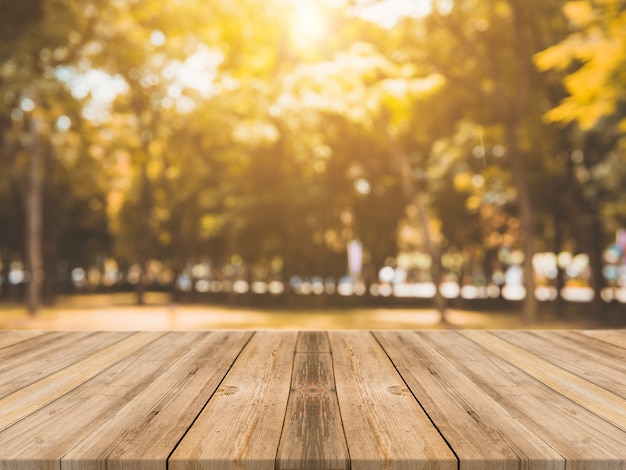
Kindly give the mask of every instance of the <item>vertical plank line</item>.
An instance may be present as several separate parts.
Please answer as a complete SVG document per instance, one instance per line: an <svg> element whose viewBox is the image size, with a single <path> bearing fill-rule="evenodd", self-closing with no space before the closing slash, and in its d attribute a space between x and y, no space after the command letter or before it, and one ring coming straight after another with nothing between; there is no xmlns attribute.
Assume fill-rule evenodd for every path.
<svg viewBox="0 0 626 470"><path fill-rule="evenodd" d="M393 360L384 347L376 335L377 331L370 331L370 333L387 357L402 380L406 388L411 394L417 403L433 426L437 431L452 453L456 459L457 463L457 470L460 470L460 459L456 452L450 443L445 436L440 430L420 401L417 397L412 389L408 384Z"/></svg>
<svg viewBox="0 0 626 470"><path fill-rule="evenodd" d="M288 432L292 424L290 420L290 414L293 410L297 401L296 396L302 386L298 379L299 365L303 355L321 355L329 359L328 372L328 385L331 390L326 390L330 395L332 405L336 409L335 422L338 428L336 439L343 439L343 447L340 451L341 458L337 459L339 454L328 454L334 459L342 460L341 465L337 462L330 466L324 460L313 468L310 463L303 466L301 461L298 467L303 469L316 468L326 468L350 470L352 465L342 416L336 389L334 363L327 331L314 333L322 333L328 348L321 347L319 343L312 349L307 348L303 350L301 346L303 337L312 333L299 330L293 355L293 365L291 373L289 397L285 409L279 442L274 463L275 470L291 469L293 464L289 460L285 461L284 446L288 448L290 444Z"/></svg>
<svg viewBox="0 0 626 470"><path fill-rule="evenodd" d="M277 470L279 465L279 453L283 437L286 424L287 413L289 409L290 403L292 400L292 394L291 392L294 386L294 374L295 360L297 352L300 339L302 335L302 331L299 331L297 337L294 348L293 353L292 368L290 377L289 396L285 408L283 416L283 420L280 434L276 448L276 452L274 458L274 469Z"/></svg>
<svg viewBox="0 0 626 470"><path fill-rule="evenodd" d="M223 384L224 380L252 338L257 334L255 330L248 338L242 346L228 368L223 375L212 394L208 397L202 407L201 407L193 420L191 420L187 428L182 434L180 438L173 447L165 460L166 470L170 470L170 458L177 449L182 441L208 405L211 399Z"/></svg>
<svg viewBox="0 0 626 470"><path fill-rule="evenodd" d="M336 384L335 364L334 355L332 347L330 347L330 354L332 370L333 378L333 383L335 383L335 398L339 412L339 417L344 438L346 442L346 449L348 456L348 470L352 470L352 457L350 451L350 447L347 443L346 432L344 423L343 416L341 409L341 404L338 398L338 394ZM328 331L324 332L330 346L330 338L328 338Z"/></svg>

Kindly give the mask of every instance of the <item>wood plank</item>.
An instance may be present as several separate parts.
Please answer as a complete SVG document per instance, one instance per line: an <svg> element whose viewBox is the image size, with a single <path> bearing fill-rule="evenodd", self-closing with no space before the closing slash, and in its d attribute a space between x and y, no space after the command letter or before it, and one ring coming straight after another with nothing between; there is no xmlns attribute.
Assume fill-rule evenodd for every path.
<svg viewBox="0 0 626 470"><path fill-rule="evenodd" d="M528 352L503 340L492 333L481 331L464 332L464 335L491 352L571 400L608 421L626 432L626 400L608 391L603 388L557 366L534 354Z"/></svg>
<svg viewBox="0 0 626 470"><path fill-rule="evenodd" d="M109 418L115 418L118 412L129 402L135 402L134 398L140 394L163 374L168 371L173 362L190 346L190 339L198 338L198 334L188 335L181 333L152 333L135 339L133 346L143 343L143 347L127 348L126 354L106 368L101 368L99 373L46 405L0 433L0 468L18 461L21 469L38 468L59 469L61 458L93 432L106 423ZM165 467L165 459L160 463Z"/></svg>
<svg viewBox="0 0 626 470"><path fill-rule="evenodd" d="M431 333L401 332L376 332L375 335L409 387L430 418L452 448L460 462L460 469L501 470L521 468L543 470L565 468L565 461L558 453L520 422L495 400L459 370L446 357L446 349L436 348L423 338Z"/></svg>
<svg viewBox="0 0 626 470"><path fill-rule="evenodd" d="M0 349L8 347L18 343L35 337L44 334L44 331L30 330L6 330L4 331L0 331Z"/></svg>
<svg viewBox="0 0 626 470"><path fill-rule="evenodd" d="M457 469L457 460L441 436L425 414L380 346L369 332L356 331L342 332L334 331L329 333L335 371L335 382L349 451L352 470L371 469Z"/></svg>
<svg viewBox="0 0 626 470"><path fill-rule="evenodd" d="M534 330L535 335L540 337L554 345L558 344L569 351L573 354L580 353L581 362L587 361L587 356L592 356L593 363L601 363L615 369L620 370L626 360L626 349L606 342L598 338L586 335L584 331L580 331L554 330L548 331Z"/></svg>
<svg viewBox="0 0 626 470"><path fill-rule="evenodd" d="M334 380L332 357L330 353L328 338L326 332L300 332L298 339L291 382L291 389L277 459L277 470L303 470L307 469L328 470L341 470L350 468L350 462L337 399Z"/></svg>
<svg viewBox="0 0 626 470"><path fill-rule="evenodd" d="M331 351L328 336L325 332L307 331L303 331L298 334L298 340L296 346L296 353L303 353L310 352L317 353L330 353Z"/></svg>
<svg viewBox="0 0 626 470"><path fill-rule="evenodd" d="M106 333L102 332L57 332L40 339L46 339L45 343L37 341L29 341L21 342L19 347L14 347L9 351L5 351L9 357L5 357L0 364L0 397L5 397L49 375L59 371L73 363L80 361L94 352L105 348L131 335L129 332Z"/></svg>
<svg viewBox="0 0 626 470"><path fill-rule="evenodd" d="M234 361L253 333L245 331L225 332L178 333L174 336L184 340L176 351L170 334L167 338L168 357L161 356L161 361L168 366L160 375L150 382L133 397L123 397L126 403L108 418L106 422L90 434L63 457L61 464L63 470L97 469L102 470L121 470L125 469L140 470L165 468L168 457L219 385Z"/></svg>
<svg viewBox="0 0 626 470"><path fill-rule="evenodd" d="M349 469L392 468L457 468L456 452L460 470L525 469L609 470L626 469L626 430L618 424L626 412L623 331L455 332L300 332L194 332L40 332L32 336L19 333L12 339L0 331L0 387L13 387L7 396L0 396L0 469L107 470L205 468ZM28 384L21 386L29 372L36 375Z"/></svg>
<svg viewBox="0 0 626 470"><path fill-rule="evenodd" d="M0 408L3 412L0 416L0 431L1 431L67 393L126 357L132 354L164 334L163 333L149 332L139 332L120 341L94 353L70 366L29 385L12 394L0 399Z"/></svg>
<svg viewBox="0 0 626 470"><path fill-rule="evenodd" d="M518 421L527 427L566 459L567 470L590 469L599 470L621 468L626 464L626 434L615 426L532 377L469 338L471 332L446 332L437 334L433 332L423 339L443 352L459 371L471 379L474 383L497 401Z"/></svg>
<svg viewBox="0 0 626 470"><path fill-rule="evenodd" d="M216 392L171 456L168 463L168 470L193 469L274 469L277 452L289 394L294 354L297 337L297 332L268 332L256 332L242 352Z"/></svg>
<svg viewBox="0 0 626 470"><path fill-rule="evenodd" d="M66 347L76 340L92 335L92 332L80 332L75 336L71 333L60 331L51 331L24 341L20 341L10 347L0 350L0 371L13 369L29 363L34 359L38 357L45 356L49 352L57 349Z"/></svg>
<svg viewBox="0 0 626 470"><path fill-rule="evenodd" d="M626 349L626 330L586 330L581 333L591 337L592 337L613 345L621 348Z"/></svg>
<svg viewBox="0 0 626 470"><path fill-rule="evenodd" d="M558 367L600 387L614 394L626 399L626 350L602 342L575 332L545 331L523 332L525 331L509 332L504 331L494 333L499 337L514 345L542 358Z"/></svg>
<svg viewBox="0 0 626 470"><path fill-rule="evenodd" d="M606 342L599 338L586 335L584 331L575 330L573 331L553 331L554 335L560 340L561 337L564 344L571 342L575 343L577 349L582 350L593 355L594 361L604 363L619 370L621 370L626 360L626 344L618 346ZM541 336L545 335L540 331ZM626 342L626 335L624 339Z"/></svg>

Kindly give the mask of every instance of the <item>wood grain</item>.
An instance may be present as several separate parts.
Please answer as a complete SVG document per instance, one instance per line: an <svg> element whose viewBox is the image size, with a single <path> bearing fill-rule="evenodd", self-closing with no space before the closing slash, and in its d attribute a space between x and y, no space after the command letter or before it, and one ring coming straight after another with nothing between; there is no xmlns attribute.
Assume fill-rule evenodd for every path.
<svg viewBox="0 0 626 470"><path fill-rule="evenodd" d="M68 352L71 352L71 346L76 342L80 342L82 339L90 337L98 333L88 332L79 332L75 335L68 335L63 332L49 332L24 341L20 341L11 346L0 350L0 372L8 371L15 369L40 358L45 357L56 352L62 352L69 348Z"/></svg>
<svg viewBox="0 0 626 470"><path fill-rule="evenodd" d="M334 364L337 393L353 470L370 469L457 469L457 461L454 455L414 398L380 346L369 332L333 332L329 333Z"/></svg>
<svg viewBox="0 0 626 470"><path fill-rule="evenodd" d="M626 331L449 331L437 332L295 331L92 332L0 332L0 402L0 470L161 470L198 469L359 470L363 469L556 470L626 470L626 346Z"/></svg>
<svg viewBox="0 0 626 470"><path fill-rule="evenodd" d="M461 469L500 470L525 468L530 469L565 469L565 460L547 444L515 418L492 397L487 394L467 376L461 373L447 357L447 349L436 348L423 338L430 334L410 332L377 332L375 335L406 382L430 418L452 448L459 459ZM448 348L454 348L454 342L450 342Z"/></svg>
<svg viewBox="0 0 626 470"><path fill-rule="evenodd" d="M350 461L344 434L335 388L332 357L326 332L301 332L298 339L291 382L291 389L277 459L276 469L283 470L317 469L322 470L346 470L350 468Z"/></svg>
<svg viewBox="0 0 626 470"><path fill-rule="evenodd" d="M610 423L546 385L536 378L508 362L485 346L499 340L496 336L484 337L480 344L473 339L482 336L482 332L470 331L447 335L435 334L426 336L425 340L442 350L461 372L497 401L517 420L526 426L566 459L568 469L585 469L592 468L596 470L619 468L626 463L626 434Z"/></svg>
<svg viewBox="0 0 626 470"><path fill-rule="evenodd" d="M610 392L599 386L563 369L536 355L528 352L503 340L489 332L474 331L465 333L466 336L483 347L559 393L590 411L619 427L622 431L626 431L626 400Z"/></svg>
<svg viewBox="0 0 626 470"><path fill-rule="evenodd" d="M63 332L53 332L21 343L5 351L5 357L0 359L0 397L5 397L43 378L61 370L87 357L94 352L105 348L125 338L129 337L131 333L121 332L110 333L96 332L77 332L70 335Z"/></svg>
<svg viewBox="0 0 626 470"><path fill-rule="evenodd" d="M43 331L20 330L18 331L0 331L0 349L16 344L43 334Z"/></svg>
<svg viewBox="0 0 626 470"><path fill-rule="evenodd" d="M251 336L252 332L234 332L192 333L170 333L167 338L167 355L160 356L159 360L167 366L159 370L160 375L152 374L151 379L133 396L125 395L123 406L112 412L106 421L79 444L63 456L61 469L66 470L98 469L103 470L140 470L165 468L167 458L215 391L237 356Z"/></svg>
<svg viewBox="0 0 626 470"><path fill-rule="evenodd" d="M171 362L184 353L194 335L150 333L139 337L130 337L136 340L129 344L121 344L120 354L113 363L112 357L99 357L107 362L90 361L96 366L90 370L92 377L53 400L33 413L25 416L0 434L0 462L15 461L23 462L21 468L35 468L24 464L37 462L47 468L59 468L61 459L88 436L120 412L129 401L144 391L147 385L155 381L170 368Z"/></svg>
<svg viewBox="0 0 626 470"><path fill-rule="evenodd" d="M330 344L326 332L314 331L303 331L298 334L298 338L296 346L296 353L305 353L309 352L316 353L331 353Z"/></svg>
<svg viewBox="0 0 626 470"><path fill-rule="evenodd" d="M547 361L554 365L625 399L626 395L626 350L614 347L600 341L594 340L575 332L549 332L536 331L532 332L499 332L495 333L498 337Z"/></svg>
<svg viewBox="0 0 626 470"><path fill-rule="evenodd" d="M581 334L595 338L623 349L626 349L626 330L589 330L587 331L582 331Z"/></svg>
<svg viewBox="0 0 626 470"><path fill-rule="evenodd" d="M125 339L98 351L77 362L61 370L27 386L12 394L0 399L0 409L2 413L0 417L0 431L1 431L62 396L143 347L163 335L163 333L145 332L138 332Z"/></svg>
<svg viewBox="0 0 626 470"><path fill-rule="evenodd" d="M257 332L248 343L216 392L170 457L168 466L169 470L192 469L274 469L279 442L289 395L297 332Z"/></svg>

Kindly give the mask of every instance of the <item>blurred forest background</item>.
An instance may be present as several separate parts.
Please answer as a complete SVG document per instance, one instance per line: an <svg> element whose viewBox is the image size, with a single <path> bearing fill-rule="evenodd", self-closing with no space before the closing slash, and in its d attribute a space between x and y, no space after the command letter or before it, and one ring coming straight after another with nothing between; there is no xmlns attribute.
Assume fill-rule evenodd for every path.
<svg viewBox="0 0 626 470"><path fill-rule="evenodd" d="M61 293L134 291L140 304L149 289L170 292L174 301L199 300L271 305L332 304L349 297L363 303L428 302L444 312L451 301L514 302L527 322L536 318L539 303L587 302L589 315L613 315L626 301L626 150L626 10L621 0L501 0L0 0L0 299L25 301L32 313Z"/></svg>

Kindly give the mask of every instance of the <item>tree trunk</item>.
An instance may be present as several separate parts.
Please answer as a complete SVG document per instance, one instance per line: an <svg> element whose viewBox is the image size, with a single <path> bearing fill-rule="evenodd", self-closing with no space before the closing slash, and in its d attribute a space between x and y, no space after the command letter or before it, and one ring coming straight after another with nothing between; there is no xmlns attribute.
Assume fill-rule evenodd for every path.
<svg viewBox="0 0 626 470"><path fill-rule="evenodd" d="M565 272L563 268L558 265L558 259L557 261L557 273L556 282L557 296L554 303L555 307L555 316L559 319L563 319L566 317L565 312L565 303L560 294L565 286ZM556 256L563 250L563 235L561 225L561 219L562 215L561 212L565 209L558 203L552 215L555 234L554 241L553 250Z"/></svg>
<svg viewBox="0 0 626 470"><path fill-rule="evenodd" d="M141 166L140 177L139 201L138 208L139 236L136 242L136 246L139 268L139 278L136 287L137 305L145 305L145 298L147 274L147 268L149 255L151 235L150 230L150 214L151 210L150 191L150 184L147 173L147 161L148 155L146 152L143 157L145 159Z"/></svg>
<svg viewBox="0 0 626 470"><path fill-rule="evenodd" d="M139 182L138 223L138 237L136 241L136 253L139 266L140 274L136 289L137 305L143 305L145 301L145 294L147 287L148 264L152 251L152 233L150 225L153 210L152 185L148 173L148 166L150 162L151 152L150 146L156 134L157 122L160 116L156 110L149 108L150 105L138 98L133 107L140 123L141 154Z"/></svg>
<svg viewBox="0 0 626 470"><path fill-rule="evenodd" d="M591 224L590 233L591 243L589 248L591 275L591 284L594 291L594 297L592 303L592 314L597 318L606 317L606 312L604 307L604 303L602 299L602 291L606 286L605 279L603 273L604 263L603 258L604 244L602 222L598 211L591 214Z"/></svg>
<svg viewBox="0 0 626 470"><path fill-rule="evenodd" d="M601 217L600 203L598 199L585 197L584 188L575 176L575 168L570 158L567 169L568 184L572 188L573 202L570 207L570 217L572 221L574 232L578 245L578 250L589 255L591 272L591 284L594 290L594 299L591 305L590 315L599 318L604 314L605 307L601 297L602 290L606 285L603 273L604 262L602 257L604 246L603 230Z"/></svg>
<svg viewBox="0 0 626 470"><path fill-rule="evenodd" d="M535 240L534 213L531 202L530 195L524 171L523 158L518 148L515 122L511 120L506 125L506 137L508 156L514 183L518 193L518 203L521 222L524 259L523 266L526 294L522 309L522 321L528 325L536 320L537 302L535 295L535 285L533 263L533 257L535 253Z"/></svg>
<svg viewBox="0 0 626 470"><path fill-rule="evenodd" d="M434 240L430 231L427 205L424 199L425 195L422 188L417 188L413 177L413 173L411 164L407 157L396 147L396 143L390 137L390 146L391 152L396 161L401 174L401 184L407 202L412 202L416 207L418 212L418 216L424 239L425 248L432 260L431 271L432 281L435 286L434 306L440 314L440 323L447 324L447 316L448 302L446 298L442 296L439 288L443 279L443 272L441 262L441 255L440 248L436 240Z"/></svg>
<svg viewBox="0 0 626 470"><path fill-rule="evenodd" d="M27 306L29 314L34 316L41 305L42 287L44 275L42 242L43 218L43 176L42 172L40 130L41 122L36 109L33 113L31 124L31 153L29 173L29 182L27 198L27 215L26 222L27 244L27 255L30 277L27 289Z"/></svg>
<svg viewBox="0 0 626 470"><path fill-rule="evenodd" d="M526 294L522 309L522 321L528 324L536 321L537 309L537 301L535 297L535 285L533 263L533 257L535 253L535 238L534 213L524 167L523 156L519 147L519 137L517 130L521 125L523 117L528 107L530 91L530 82L532 70L532 52L529 48L529 40L523 1L519 0L508 0L509 4L513 13L513 21L515 52L519 65L514 91L507 99L501 101L502 109L501 113L505 120L505 138L509 162L513 181L518 193L518 203L522 229L524 259L523 266Z"/></svg>
<svg viewBox="0 0 626 470"><path fill-rule="evenodd" d="M426 206L424 202L424 198L420 191L415 191L413 199L416 206L424 238L424 243L427 251L432 260L431 269L432 281L436 287L434 299L434 305L440 315L440 323L447 324L447 318L448 300L440 293L440 287L443 280L443 268L441 262L441 251L439 245L433 238L430 232L428 215Z"/></svg>

